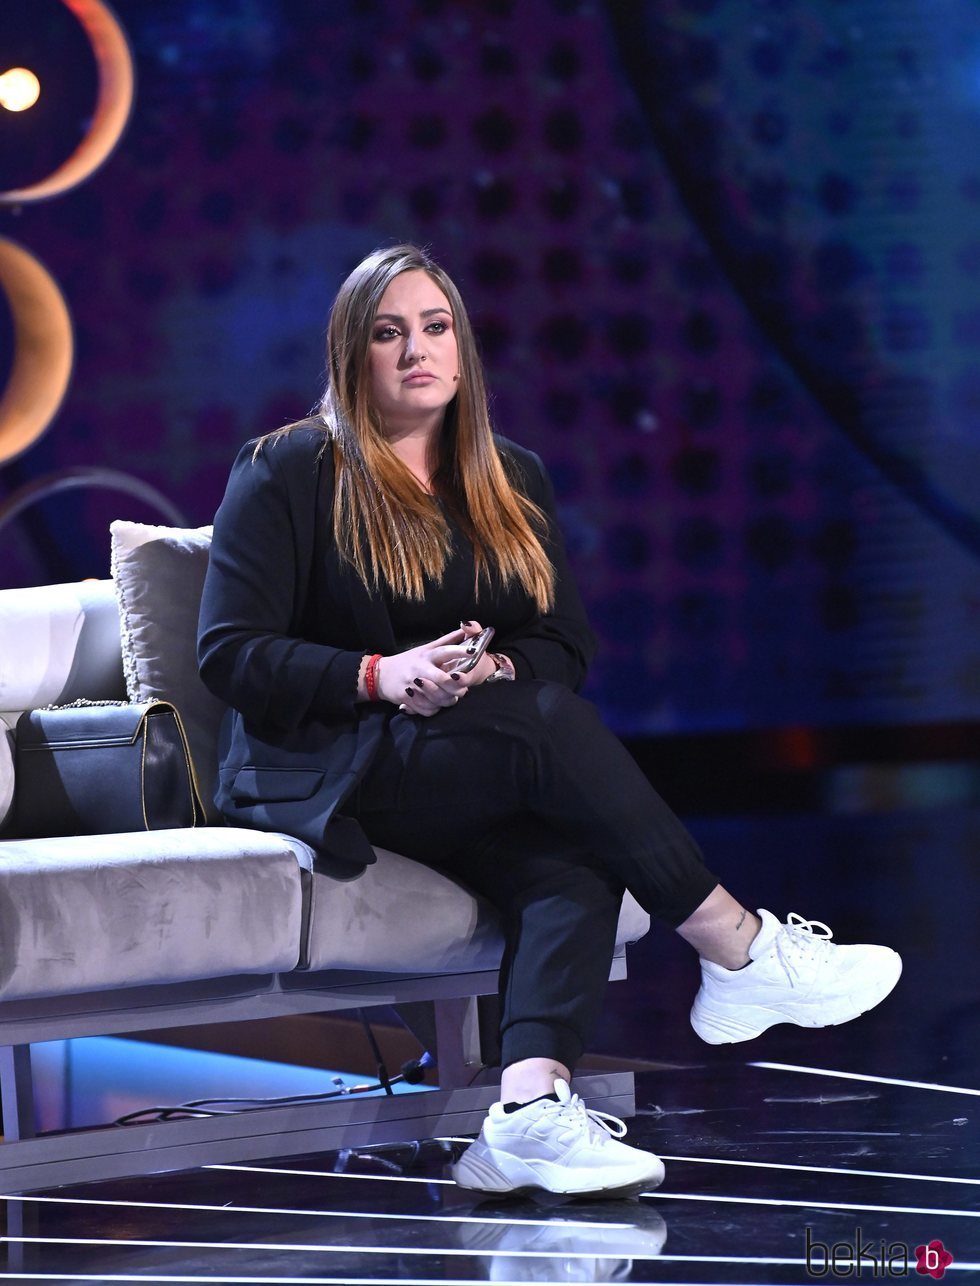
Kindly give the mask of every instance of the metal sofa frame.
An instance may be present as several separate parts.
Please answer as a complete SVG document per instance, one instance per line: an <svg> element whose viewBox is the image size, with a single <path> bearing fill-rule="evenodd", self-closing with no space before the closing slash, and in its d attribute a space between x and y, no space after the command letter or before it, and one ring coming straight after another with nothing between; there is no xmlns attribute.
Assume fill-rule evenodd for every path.
<svg viewBox="0 0 980 1286"><path fill-rule="evenodd" d="M0 1187L8 1193L149 1173L476 1132L488 1107L497 1098L498 1075L483 1066L476 998L496 992L496 971L452 974L301 973L231 978L14 1001L0 1004L0 1087L4 1140L0 1147ZM109 1125L36 1134L31 1049L35 1042L146 1031L168 1027L240 1021L417 1002L434 1001L438 1089L410 1094L343 1096L325 1103L262 1108L232 1115L122 1127ZM633 1074L625 1070L581 1075L573 1084L596 1107L627 1118L635 1112ZM611 980L626 977L624 950L614 959Z"/></svg>

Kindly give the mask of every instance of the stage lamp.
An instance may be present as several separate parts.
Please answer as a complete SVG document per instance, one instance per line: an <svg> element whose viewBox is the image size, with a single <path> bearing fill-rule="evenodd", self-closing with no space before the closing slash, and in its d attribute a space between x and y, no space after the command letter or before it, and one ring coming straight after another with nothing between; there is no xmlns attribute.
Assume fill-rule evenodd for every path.
<svg viewBox="0 0 980 1286"><path fill-rule="evenodd" d="M28 109L36 103L40 94L40 83L36 75L26 68L15 67L0 75L0 106L12 112L20 112Z"/></svg>

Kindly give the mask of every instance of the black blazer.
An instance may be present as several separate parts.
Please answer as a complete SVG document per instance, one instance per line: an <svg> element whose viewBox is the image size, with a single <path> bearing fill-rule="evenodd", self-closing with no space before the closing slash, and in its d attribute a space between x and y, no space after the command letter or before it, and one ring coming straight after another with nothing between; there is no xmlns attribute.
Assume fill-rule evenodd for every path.
<svg viewBox="0 0 980 1286"><path fill-rule="evenodd" d="M322 429L302 427L263 444L254 460L255 441L245 444L233 467L224 499L217 513L200 617L199 661L204 684L230 707L221 729L216 804L231 823L292 834L310 844L337 874L355 873L375 858L358 824L337 812L370 765L393 709L388 703L355 702L359 666L363 655L398 651L386 603L338 555L332 539L333 459ZM496 443L513 482L547 514L550 528L546 546L557 572L555 610L546 617L531 612L525 628L495 637L494 645L513 659L518 679L553 680L578 689L594 651L593 637L568 566L555 512L553 491L537 455L499 437Z"/></svg>

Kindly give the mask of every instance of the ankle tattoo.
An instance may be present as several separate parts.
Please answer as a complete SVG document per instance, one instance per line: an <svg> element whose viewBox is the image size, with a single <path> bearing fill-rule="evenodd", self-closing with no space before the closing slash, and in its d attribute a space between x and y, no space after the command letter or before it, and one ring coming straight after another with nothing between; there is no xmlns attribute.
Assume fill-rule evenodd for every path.
<svg viewBox="0 0 980 1286"><path fill-rule="evenodd" d="M735 931L738 932L741 928L747 917L747 910L743 909L741 915L735 928Z"/></svg>

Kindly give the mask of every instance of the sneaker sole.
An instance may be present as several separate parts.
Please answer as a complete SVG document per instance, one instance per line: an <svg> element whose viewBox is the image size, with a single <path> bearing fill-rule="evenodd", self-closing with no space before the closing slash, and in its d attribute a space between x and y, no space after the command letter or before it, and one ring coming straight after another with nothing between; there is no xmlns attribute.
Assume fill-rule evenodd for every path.
<svg viewBox="0 0 980 1286"><path fill-rule="evenodd" d="M484 1147L474 1156L472 1145L451 1170L456 1184L464 1189L490 1194L514 1194L526 1191L541 1190L562 1195L626 1194L659 1186L665 1176L662 1162L646 1174L627 1179L620 1173L608 1175L603 1183L600 1172L594 1175L583 1175L578 1182L570 1182L569 1170L559 1164L543 1161L533 1164L525 1162L509 1153L495 1153L493 1149Z"/></svg>
<svg viewBox="0 0 980 1286"><path fill-rule="evenodd" d="M824 999L813 1002L814 1015L808 1016L804 1009L793 1016L787 1016L781 1009L770 1009L764 1006L743 1006L736 1011L721 1013L706 1006L699 1006L697 998L690 1014L691 1024L696 1034L705 1042L714 1045L743 1042L754 1038L772 1027L783 1023L810 1028L818 1028L840 1025L853 1020L875 1007L890 994L899 980L902 970L901 958L895 953L896 970L880 978L876 987L856 997L842 997L835 1009L829 1007Z"/></svg>

